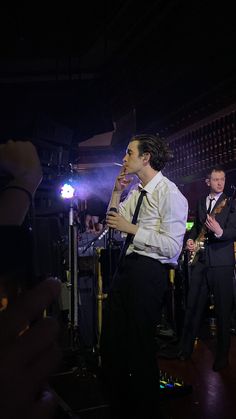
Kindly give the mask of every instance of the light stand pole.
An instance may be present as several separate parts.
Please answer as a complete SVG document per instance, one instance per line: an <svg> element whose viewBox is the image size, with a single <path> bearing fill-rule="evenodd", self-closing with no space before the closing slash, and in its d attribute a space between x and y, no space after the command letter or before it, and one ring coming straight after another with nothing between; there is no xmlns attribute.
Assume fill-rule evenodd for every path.
<svg viewBox="0 0 236 419"><path fill-rule="evenodd" d="M69 293L69 323L71 344L73 348L78 342L78 306L79 302L78 283L78 252L77 239L78 229L77 224L74 219L74 201L72 196L70 203L69 214L69 279L68 283Z"/></svg>

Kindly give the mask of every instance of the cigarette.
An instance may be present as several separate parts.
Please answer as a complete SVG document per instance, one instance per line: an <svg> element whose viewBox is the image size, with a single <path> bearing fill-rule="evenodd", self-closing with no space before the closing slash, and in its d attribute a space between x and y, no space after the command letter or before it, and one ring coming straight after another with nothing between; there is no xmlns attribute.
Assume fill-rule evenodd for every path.
<svg viewBox="0 0 236 419"><path fill-rule="evenodd" d="M115 162L114 161L114 165L116 165L122 167L123 165L119 163Z"/></svg>

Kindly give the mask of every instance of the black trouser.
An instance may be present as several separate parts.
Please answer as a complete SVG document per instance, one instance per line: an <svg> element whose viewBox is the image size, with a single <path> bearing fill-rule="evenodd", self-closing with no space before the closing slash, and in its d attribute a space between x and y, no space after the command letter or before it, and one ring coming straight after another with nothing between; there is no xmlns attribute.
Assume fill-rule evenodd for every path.
<svg viewBox="0 0 236 419"><path fill-rule="evenodd" d="M156 325L160 322L163 297L167 287L167 268L158 261L148 257L133 253L125 258L122 269L113 282L108 298L105 303L101 341L101 355L103 372L107 380L111 394L111 398L114 403L118 402L133 401L140 404L156 404L158 400L159 384L159 374L156 355L155 334Z"/></svg>
<svg viewBox="0 0 236 419"><path fill-rule="evenodd" d="M233 298L233 277L234 267L229 266L207 267L202 262L197 262L192 268L191 272L186 311L182 337L181 342L181 346L183 351L190 355L192 353L194 345L194 341L198 333L206 306L208 300L209 290L214 296L214 300L216 317L217 333L217 346L216 351L218 356L228 356L230 344L230 326Z"/></svg>

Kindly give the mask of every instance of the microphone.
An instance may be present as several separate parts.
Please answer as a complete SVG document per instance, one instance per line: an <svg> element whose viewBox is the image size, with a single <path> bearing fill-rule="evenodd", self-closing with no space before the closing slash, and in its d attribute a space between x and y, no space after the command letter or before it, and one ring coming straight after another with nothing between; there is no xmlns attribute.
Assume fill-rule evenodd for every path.
<svg viewBox="0 0 236 419"><path fill-rule="evenodd" d="M111 243L113 241L114 235L114 229L109 227L108 234L108 243ZM113 212L117 213L117 208L113 207L112 206L109 210L109 211L113 211Z"/></svg>

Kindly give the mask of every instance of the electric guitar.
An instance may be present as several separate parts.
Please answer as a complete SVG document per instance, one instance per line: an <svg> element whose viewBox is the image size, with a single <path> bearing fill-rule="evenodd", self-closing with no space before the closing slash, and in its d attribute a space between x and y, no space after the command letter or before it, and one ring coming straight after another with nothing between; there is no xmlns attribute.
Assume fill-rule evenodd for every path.
<svg viewBox="0 0 236 419"><path fill-rule="evenodd" d="M195 250L191 252L189 256L188 265L192 266L193 265L197 262L199 255L200 252L205 250L205 244L206 244L208 240L208 235L207 237L208 230L204 223L198 236L195 241ZM215 215L220 213L222 211L226 204L229 198L225 198L217 207L213 208L213 210L210 215L211 217L215 218Z"/></svg>

